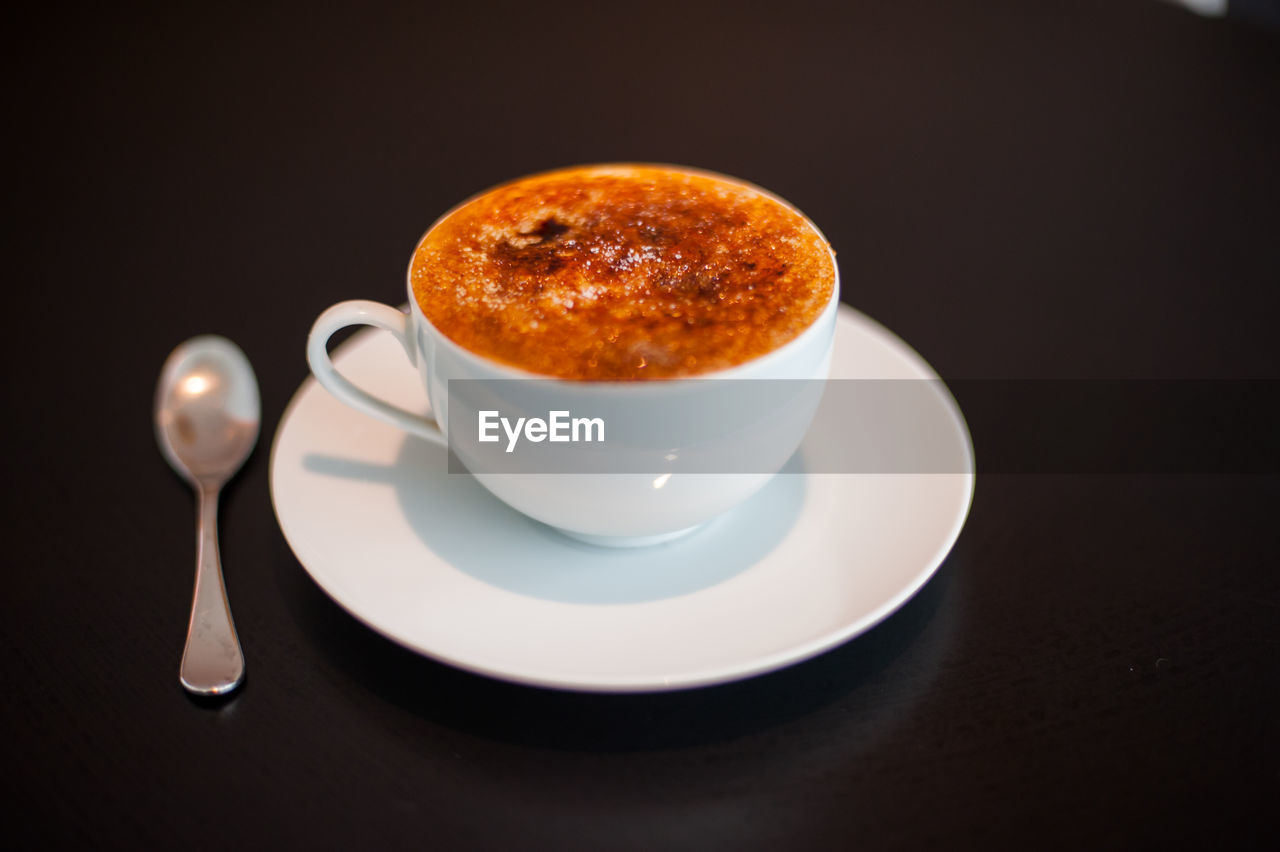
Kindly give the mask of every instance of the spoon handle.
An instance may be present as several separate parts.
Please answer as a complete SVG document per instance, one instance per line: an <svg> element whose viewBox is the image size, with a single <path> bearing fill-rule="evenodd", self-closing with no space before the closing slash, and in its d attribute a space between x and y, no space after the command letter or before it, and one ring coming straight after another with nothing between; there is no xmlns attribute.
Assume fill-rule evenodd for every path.
<svg viewBox="0 0 1280 852"><path fill-rule="evenodd" d="M222 574L217 535L217 521L218 487L202 485L198 489L197 529L198 551L195 586L187 638L180 670L180 682L189 692L200 695L218 695L234 689L242 680L244 673L244 659L232 619Z"/></svg>

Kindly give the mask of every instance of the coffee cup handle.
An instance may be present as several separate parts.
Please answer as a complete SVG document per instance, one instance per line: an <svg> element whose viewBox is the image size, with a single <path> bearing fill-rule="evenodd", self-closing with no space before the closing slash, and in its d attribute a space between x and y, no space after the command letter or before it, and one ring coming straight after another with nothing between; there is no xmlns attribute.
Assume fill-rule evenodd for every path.
<svg viewBox="0 0 1280 852"><path fill-rule="evenodd" d="M405 350L411 365L416 366L418 356L408 325L408 317L399 310L380 303L364 300L351 300L332 305L317 318L310 332L307 345L307 361L318 383L340 401L360 411L434 443L447 446L446 440L436 421L385 402L355 385L336 370L327 351L328 340L337 330L354 325L367 325L390 332Z"/></svg>

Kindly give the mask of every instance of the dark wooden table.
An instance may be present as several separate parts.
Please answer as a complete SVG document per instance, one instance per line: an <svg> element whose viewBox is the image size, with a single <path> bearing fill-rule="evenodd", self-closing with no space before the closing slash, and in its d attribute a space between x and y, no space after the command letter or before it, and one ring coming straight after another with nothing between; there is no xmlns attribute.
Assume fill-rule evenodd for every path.
<svg viewBox="0 0 1280 852"><path fill-rule="evenodd" d="M461 673L403 650L364 628L325 596L291 554L271 514L266 443L305 371L304 335L320 309L343 298L400 299L408 251L431 219L460 199L497 181L557 165L608 160L675 161L743 176L790 198L822 225L841 256L845 300L898 332L949 378L1277 380L1280 267L1280 32L1239 22L1204 20L1163 2L901 3L643 4L420 4L395 12L325 4L263 8L50 8L11 14L6 28L7 202L4 459L3 798L15 811L4 833L25 849L69 840L82 848L850 848L1262 846L1276 831L1264 808L1280 799L1280 578L1273 543L1280 498L1276 469L1155 475L1102 469L981 474L969 523L942 570L915 599L873 631L813 661L743 683L664 695L606 696L535 690ZM192 498L156 452L149 411L160 362L176 343L202 331L232 336L256 363L263 395L265 442L224 497L222 539L228 586L250 669L244 689L225 702L192 701L176 681L193 575ZM993 418L1008 439L1038 427L1011 409ZM979 453L1004 439L974 426Z"/></svg>

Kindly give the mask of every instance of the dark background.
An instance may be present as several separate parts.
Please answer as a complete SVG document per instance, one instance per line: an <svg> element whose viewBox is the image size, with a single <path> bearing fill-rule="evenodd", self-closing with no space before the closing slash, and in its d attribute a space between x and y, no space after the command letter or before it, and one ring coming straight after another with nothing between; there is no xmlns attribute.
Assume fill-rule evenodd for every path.
<svg viewBox="0 0 1280 852"><path fill-rule="evenodd" d="M4 415L3 798L21 814L5 831L24 845L69 840L88 847L805 848L1261 846L1275 828L1263 809L1280 798L1280 589L1273 546L1280 478L1260 475L980 475L971 517L951 557L919 596L871 633L798 667L738 684L666 695L600 696L533 690L460 673L402 650L363 628L319 591L287 548L269 506L267 447L284 406L306 374L302 345L313 317L341 298L403 299L403 271L415 239L440 212L482 188L525 173L583 161L636 160L682 163L742 176L790 199L821 225L840 255L844 299L903 336L947 378L1280 379L1275 329L1280 266L1280 32L1237 21L1207 20L1149 0L813 3L417 5L411 8L343 6L48 6L4 13L7 196ZM156 451L149 414L160 363L176 343L203 331L231 336L255 362L263 395L263 444L223 499L222 555L250 678L227 702L192 701L176 682L194 566L191 496ZM1008 436L1051 427L1009 410L993 420ZM1001 433L974 429L976 444L1003 445Z"/></svg>

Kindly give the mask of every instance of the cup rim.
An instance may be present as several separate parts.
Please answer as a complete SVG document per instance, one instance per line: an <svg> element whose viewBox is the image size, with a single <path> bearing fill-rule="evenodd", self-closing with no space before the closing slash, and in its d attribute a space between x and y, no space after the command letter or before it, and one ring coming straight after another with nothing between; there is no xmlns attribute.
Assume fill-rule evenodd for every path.
<svg viewBox="0 0 1280 852"><path fill-rule="evenodd" d="M630 388L670 386L680 382L739 378L742 373L755 370L786 357L789 352L800 347L829 314L834 313L840 301L840 272L834 249L820 228L791 202L749 181L706 169L667 163L622 161L570 165L534 172L497 183L458 202L436 218L415 243L410 255L405 277L410 315L418 322L433 330L437 339L453 352L499 373L506 379L532 379L561 383L578 387L625 387ZM540 176L586 169L607 169L644 168L663 169L719 180L749 189L778 203L794 213L819 236L828 250L833 272L833 287L827 303L800 333L782 345L732 366L698 374L638 380L606 379L570 379L537 372L510 365L466 348L451 339L425 316L413 290L412 269L418 250L433 230L456 212L476 200L502 187Z"/></svg>

